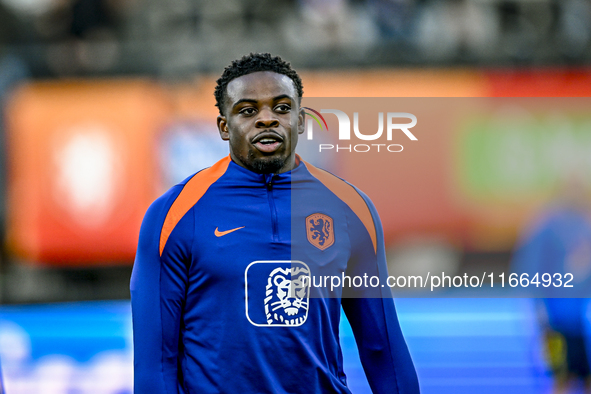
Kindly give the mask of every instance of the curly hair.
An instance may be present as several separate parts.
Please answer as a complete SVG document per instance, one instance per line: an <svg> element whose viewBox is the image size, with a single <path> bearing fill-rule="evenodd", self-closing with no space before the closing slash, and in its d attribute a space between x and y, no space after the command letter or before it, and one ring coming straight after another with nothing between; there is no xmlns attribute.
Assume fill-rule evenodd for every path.
<svg viewBox="0 0 591 394"><path fill-rule="evenodd" d="M303 97L303 87L302 82L298 74L292 68L290 63L286 62L278 56L273 56L268 53L251 53L237 60L233 61L230 66L226 67L217 82L214 93L216 104L221 115L223 115L223 107L227 86L233 79L255 72L262 71L270 71L288 76L293 82L299 98Z"/></svg>

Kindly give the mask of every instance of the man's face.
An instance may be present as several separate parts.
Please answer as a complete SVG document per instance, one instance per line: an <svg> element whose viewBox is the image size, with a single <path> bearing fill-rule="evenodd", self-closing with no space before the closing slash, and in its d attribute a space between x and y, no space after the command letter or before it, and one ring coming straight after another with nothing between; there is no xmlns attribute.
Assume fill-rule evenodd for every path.
<svg viewBox="0 0 591 394"><path fill-rule="evenodd" d="M218 116L217 123L221 138L229 141L231 159L243 167L259 173L280 173L293 169L295 165L295 150L298 134L304 133L304 114L299 107L297 92L293 82L288 76L268 71L246 74L233 80L227 86L224 107L224 115Z"/></svg>

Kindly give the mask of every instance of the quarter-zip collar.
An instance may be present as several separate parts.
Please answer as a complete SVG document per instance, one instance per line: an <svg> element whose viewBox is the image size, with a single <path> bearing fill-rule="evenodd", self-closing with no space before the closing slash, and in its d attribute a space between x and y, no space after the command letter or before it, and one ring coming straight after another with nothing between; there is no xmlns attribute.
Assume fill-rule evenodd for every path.
<svg viewBox="0 0 591 394"><path fill-rule="evenodd" d="M272 184L273 188L290 186L293 177L301 171L305 171L305 167L302 160L301 161L298 156L296 167L292 170L278 174L263 174L257 173L241 166L232 161L231 160L228 169L229 174L233 179L239 180L234 177L239 177L240 184L247 186L266 186Z"/></svg>
<svg viewBox="0 0 591 394"><path fill-rule="evenodd" d="M286 226L279 223L280 217L279 209L282 204L277 202L282 200L284 205L291 197L292 178L306 171L305 165L301 159L297 156L296 166L293 170L278 174L259 174L230 161L228 169L226 173L218 182L226 182L234 188L248 188L257 189L256 194L265 198L269 210L272 239L272 242L277 243L285 242L290 240L289 225Z"/></svg>

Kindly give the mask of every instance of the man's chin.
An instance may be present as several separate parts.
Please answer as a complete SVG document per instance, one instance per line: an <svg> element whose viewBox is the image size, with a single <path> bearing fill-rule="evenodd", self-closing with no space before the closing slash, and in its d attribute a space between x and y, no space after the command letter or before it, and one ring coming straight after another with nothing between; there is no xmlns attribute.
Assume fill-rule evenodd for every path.
<svg viewBox="0 0 591 394"><path fill-rule="evenodd" d="M246 164L255 172L264 174L269 173L276 173L280 171L284 167L285 163L285 159L278 157L271 157L267 158L258 158L253 160L249 160Z"/></svg>

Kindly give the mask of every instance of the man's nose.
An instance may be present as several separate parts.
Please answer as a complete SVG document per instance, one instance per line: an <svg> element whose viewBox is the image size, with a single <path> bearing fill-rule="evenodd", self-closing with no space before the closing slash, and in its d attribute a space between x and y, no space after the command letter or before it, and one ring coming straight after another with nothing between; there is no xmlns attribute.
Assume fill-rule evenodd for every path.
<svg viewBox="0 0 591 394"><path fill-rule="evenodd" d="M255 123L255 127L260 128L271 128L279 126L279 122L274 115L272 111L263 109L259 113L258 119Z"/></svg>

